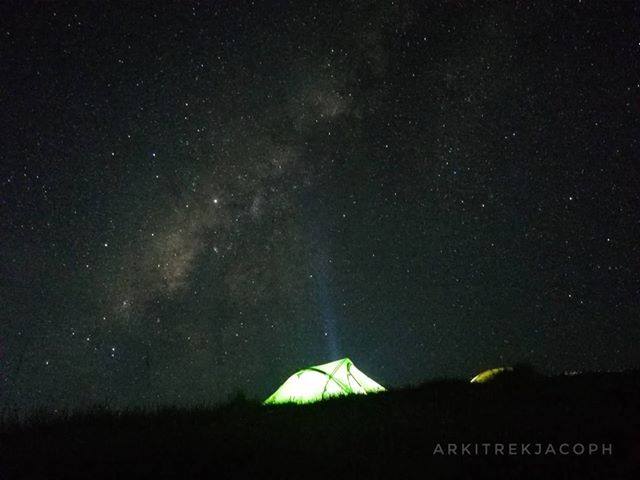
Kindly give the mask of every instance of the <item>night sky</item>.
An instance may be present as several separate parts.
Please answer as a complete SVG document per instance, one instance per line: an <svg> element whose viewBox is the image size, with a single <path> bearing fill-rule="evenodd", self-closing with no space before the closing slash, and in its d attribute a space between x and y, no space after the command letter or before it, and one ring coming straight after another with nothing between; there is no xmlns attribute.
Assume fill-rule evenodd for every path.
<svg viewBox="0 0 640 480"><path fill-rule="evenodd" d="M469 378L484 368L525 362L542 372L621 370L640 367L640 8L637 2L567 1L459 2L129 2L123 8L88 2L3 2L0 13L0 395L1 404L25 408L46 406L185 404L221 402L240 391L263 399L296 369L348 356L365 373L389 388L445 377Z"/></svg>

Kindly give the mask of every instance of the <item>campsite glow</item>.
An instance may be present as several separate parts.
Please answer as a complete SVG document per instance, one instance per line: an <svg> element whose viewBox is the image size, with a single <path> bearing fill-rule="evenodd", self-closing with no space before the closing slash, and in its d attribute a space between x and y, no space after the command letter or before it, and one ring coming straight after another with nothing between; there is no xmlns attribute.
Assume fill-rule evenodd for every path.
<svg viewBox="0 0 640 480"><path fill-rule="evenodd" d="M514 369L510 367L498 367L500 368L495 368L484 371L473 377L470 381L472 383L483 383L489 381L493 379L498 375L506 371L511 371Z"/></svg>
<svg viewBox="0 0 640 480"><path fill-rule="evenodd" d="M342 395L363 394L385 391L383 387L358 370L350 359L346 358L329 363L306 368L297 372L286 380L278 390L265 400L264 404L296 403L300 404L311 403Z"/></svg>

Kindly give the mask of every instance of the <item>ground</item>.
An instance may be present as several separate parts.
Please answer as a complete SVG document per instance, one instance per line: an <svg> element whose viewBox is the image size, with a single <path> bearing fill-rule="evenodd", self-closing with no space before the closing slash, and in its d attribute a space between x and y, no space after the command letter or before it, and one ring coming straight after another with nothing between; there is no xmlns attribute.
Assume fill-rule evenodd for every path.
<svg viewBox="0 0 640 480"><path fill-rule="evenodd" d="M5 417L0 438L1 478L274 478L543 478L634 478L640 465L640 371L547 377L520 370L486 384L471 384L461 381L445 380L380 394L345 398L307 406L263 406L258 402L237 400L221 406L204 408L117 412L101 409L68 415L41 415L17 422ZM529 446L529 454L474 454L474 445L488 444ZM598 452L580 454L580 444L587 448L589 444L598 445ZM545 451L551 444L556 454L536 455L540 443ZM471 445L471 454L461 455L462 445ZM558 451L564 443L571 452L566 456ZM457 444L457 454L449 453L449 443Z"/></svg>

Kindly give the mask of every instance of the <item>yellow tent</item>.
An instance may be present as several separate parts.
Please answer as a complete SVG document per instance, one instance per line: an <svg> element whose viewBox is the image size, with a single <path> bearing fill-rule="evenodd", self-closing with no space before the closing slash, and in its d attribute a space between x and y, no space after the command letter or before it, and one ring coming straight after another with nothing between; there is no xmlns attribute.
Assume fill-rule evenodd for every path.
<svg viewBox="0 0 640 480"><path fill-rule="evenodd" d="M498 367L500 368L495 368L483 371L475 376L469 381L472 383L484 383L493 380L498 376L505 372L509 372L513 371L513 367Z"/></svg>

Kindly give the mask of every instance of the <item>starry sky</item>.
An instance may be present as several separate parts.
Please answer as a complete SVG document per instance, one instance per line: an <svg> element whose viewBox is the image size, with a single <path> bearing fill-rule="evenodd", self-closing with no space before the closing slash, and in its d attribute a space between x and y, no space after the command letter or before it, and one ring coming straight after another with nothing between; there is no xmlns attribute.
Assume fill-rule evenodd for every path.
<svg viewBox="0 0 640 480"><path fill-rule="evenodd" d="M119 7L97 2L2 2L0 25L0 401L16 407L209 403L223 401L240 391L257 398L267 396L296 368L349 356L361 370L389 388L445 377L468 378L484 368L522 362L545 372L631 369L640 365L640 142L640 8L636 2L458 1L398 1L297 2L128 2Z"/></svg>

